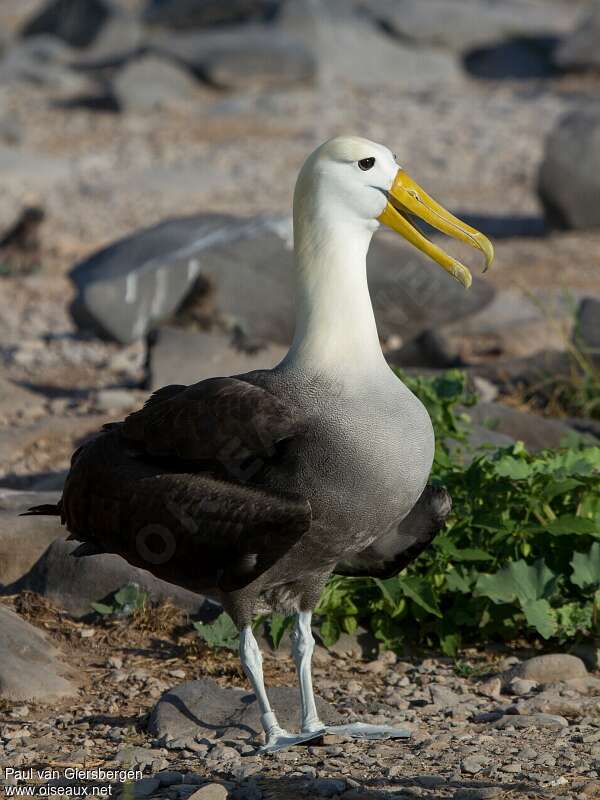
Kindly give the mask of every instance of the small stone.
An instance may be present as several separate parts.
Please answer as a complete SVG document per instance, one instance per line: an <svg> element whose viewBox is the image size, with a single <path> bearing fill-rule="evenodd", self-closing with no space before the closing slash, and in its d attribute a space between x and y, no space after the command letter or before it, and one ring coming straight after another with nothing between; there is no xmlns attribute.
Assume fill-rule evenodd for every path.
<svg viewBox="0 0 600 800"><path fill-rule="evenodd" d="M485 681L478 686L479 693L493 699L500 699L501 695L501 690L502 684L500 678L494 677Z"/></svg>
<svg viewBox="0 0 600 800"><path fill-rule="evenodd" d="M313 781L311 788L314 793L321 797L333 797L340 794L345 791L347 785L345 780L330 778L321 778Z"/></svg>
<svg viewBox="0 0 600 800"><path fill-rule="evenodd" d="M160 781L156 778L152 778L144 778L138 781L133 784L133 793L135 798L143 798L148 797L154 793L160 786Z"/></svg>
<svg viewBox="0 0 600 800"><path fill-rule="evenodd" d="M437 775L420 775L415 778L416 783L420 786L427 788L435 788L446 784L446 780L444 777Z"/></svg>
<svg viewBox="0 0 600 800"><path fill-rule="evenodd" d="M475 756L470 756L462 760L461 765L461 771L468 774L476 774L483 769L483 765L479 757Z"/></svg>
<svg viewBox="0 0 600 800"><path fill-rule="evenodd" d="M539 728L548 728L557 730L568 727L568 720L559 715L541 714L523 715L514 715L510 714L504 715L494 723L494 727L498 729L502 729L510 727L517 729L524 729L532 727Z"/></svg>
<svg viewBox="0 0 600 800"><path fill-rule="evenodd" d="M538 687L538 682L534 680L529 680L516 677L511 680L509 684L509 689L512 694L518 696L523 696L528 694Z"/></svg>
<svg viewBox="0 0 600 800"><path fill-rule="evenodd" d="M228 795L228 791L222 784L216 783L210 783L203 786L192 794L188 800L227 800Z"/></svg>
<svg viewBox="0 0 600 800"><path fill-rule="evenodd" d="M177 669L169 671L169 676L179 679L185 679L186 675L185 671L181 669Z"/></svg>
<svg viewBox="0 0 600 800"><path fill-rule="evenodd" d="M160 782L161 786L169 787L183 782L183 774L180 772L172 770L165 770L160 772L155 776Z"/></svg>
<svg viewBox="0 0 600 800"><path fill-rule="evenodd" d="M431 699L434 704L444 707L452 707L461 702L461 698L456 693L444 686L437 684L430 684L428 688L431 695Z"/></svg>
<svg viewBox="0 0 600 800"><path fill-rule="evenodd" d="M492 800L499 797L503 794L503 790L500 787L490 787L458 788L453 795L453 800Z"/></svg>
<svg viewBox="0 0 600 800"><path fill-rule="evenodd" d="M501 767L502 771L514 774L518 774L522 772L522 764L517 762L512 762L507 764L506 764Z"/></svg>

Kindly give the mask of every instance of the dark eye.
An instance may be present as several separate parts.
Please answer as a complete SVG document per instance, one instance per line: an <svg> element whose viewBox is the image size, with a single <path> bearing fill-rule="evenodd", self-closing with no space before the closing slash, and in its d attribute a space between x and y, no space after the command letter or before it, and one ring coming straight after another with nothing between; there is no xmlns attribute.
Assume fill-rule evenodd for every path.
<svg viewBox="0 0 600 800"><path fill-rule="evenodd" d="M375 162L375 157L368 157L358 161L358 165L361 170L365 171L370 170L374 166Z"/></svg>

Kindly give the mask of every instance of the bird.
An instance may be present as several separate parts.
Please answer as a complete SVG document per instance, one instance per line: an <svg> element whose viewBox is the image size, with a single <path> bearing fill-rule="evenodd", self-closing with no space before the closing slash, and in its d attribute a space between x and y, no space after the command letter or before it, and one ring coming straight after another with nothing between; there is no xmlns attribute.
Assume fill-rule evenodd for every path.
<svg viewBox="0 0 600 800"><path fill-rule="evenodd" d="M420 553L443 526L452 505L446 490L428 483L434 455L434 431L426 409L389 366L382 351L368 289L366 258L372 236L382 224L396 231L467 288L472 283L470 270L423 235L408 218L417 217L444 233L482 251L488 268L493 259L493 246L487 238L440 206L399 165L391 149L358 136L339 136L322 143L303 163L294 189L293 212L296 327L289 351L275 368L206 379L192 385L171 385L154 392L142 407L119 422L110 423L75 452L59 503L35 507L26 513L59 515L73 538L81 542L79 556L98 551L114 553L161 578L217 599L240 630L240 660L259 705L266 753L316 739L329 729L317 712L311 677L311 659L315 643L311 628L312 614L331 574L393 576ZM300 733L290 733L280 726L265 689L261 653L251 626L257 615L274 612L296 617L291 639L300 692ZM407 731L358 723L335 728L354 737L408 736Z"/></svg>

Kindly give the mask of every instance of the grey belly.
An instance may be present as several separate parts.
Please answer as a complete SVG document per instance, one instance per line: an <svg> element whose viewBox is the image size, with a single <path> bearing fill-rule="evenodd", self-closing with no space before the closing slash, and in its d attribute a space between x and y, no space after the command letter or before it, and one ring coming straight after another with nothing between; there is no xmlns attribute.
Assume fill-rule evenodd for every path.
<svg viewBox="0 0 600 800"><path fill-rule="evenodd" d="M277 373L269 373L271 386L265 386L281 397L285 391L289 400L311 412L312 421L305 435L288 446L283 463L264 477L265 483L272 488L297 493L309 499L313 510L314 526L301 542L305 557L307 549L319 554L320 563L339 560L340 551L358 552L399 523L412 509L426 485L433 459L434 441L431 422L423 406L394 376L382 386L369 385L363 397L329 389L326 382L315 384L279 382Z"/></svg>

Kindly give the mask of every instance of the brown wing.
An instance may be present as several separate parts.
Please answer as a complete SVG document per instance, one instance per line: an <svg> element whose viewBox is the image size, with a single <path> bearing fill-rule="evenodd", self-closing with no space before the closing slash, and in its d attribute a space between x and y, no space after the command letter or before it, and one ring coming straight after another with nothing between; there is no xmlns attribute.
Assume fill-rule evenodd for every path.
<svg viewBox="0 0 600 800"><path fill-rule="evenodd" d="M62 518L74 537L116 554L164 579L197 591L216 584L227 591L243 587L275 563L311 526L311 506L307 500L243 483L238 473L223 472L220 466L241 454L252 455L257 463L267 465L278 443L298 435L305 425L302 416L266 391L237 379L209 379L192 387L167 387L154 395L142 410L129 416L124 423L112 425L75 453L61 503Z"/></svg>
<svg viewBox="0 0 600 800"><path fill-rule="evenodd" d="M398 526L385 535L374 541L369 547L336 566L335 573L354 577L363 576L386 578L396 575L416 558L435 537L443 526L450 512L452 503L450 496L444 488L428 485L411 511Z"/></svg>
<svg viewBox="0 0 600 800"><path fill-rule="evenodd" d="M139 445L149 455L204 461L213 460L218 462L241 461L251 455L270 455L278 443L301 433L305 425L304 415L298 410L285 404L268 391L242 380L228 377L209 379L188 387L174 386L165 387L153 395L143 408L127 417L122 427L123 436Z"/></svg>

